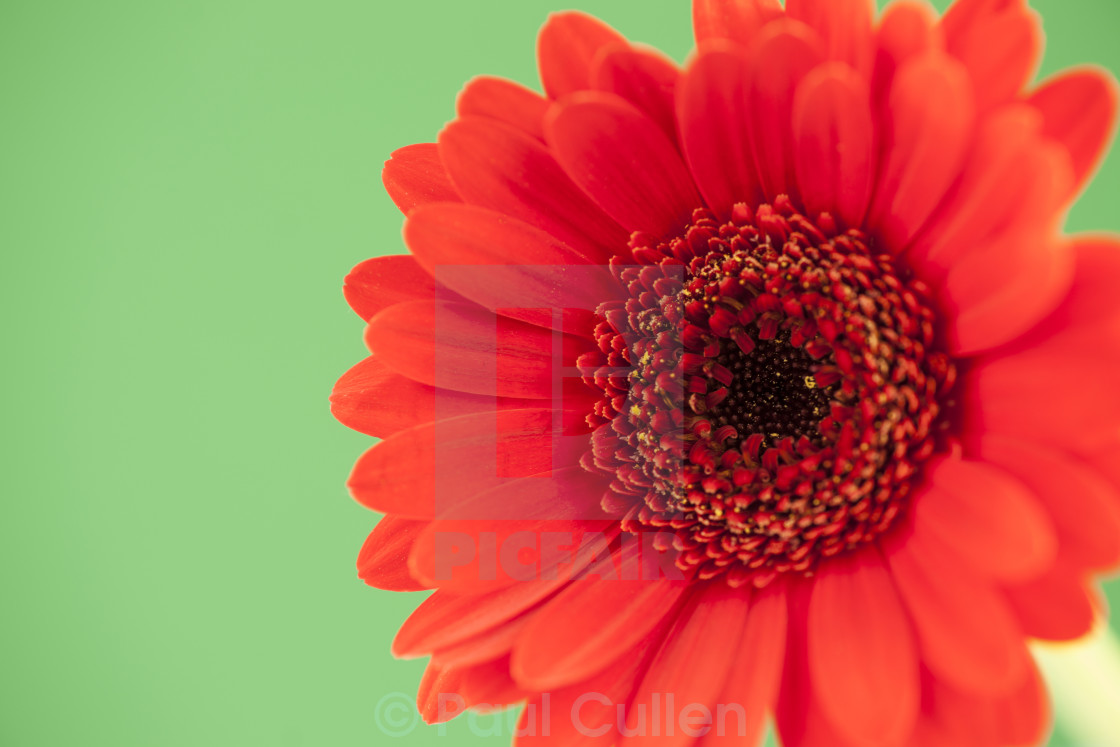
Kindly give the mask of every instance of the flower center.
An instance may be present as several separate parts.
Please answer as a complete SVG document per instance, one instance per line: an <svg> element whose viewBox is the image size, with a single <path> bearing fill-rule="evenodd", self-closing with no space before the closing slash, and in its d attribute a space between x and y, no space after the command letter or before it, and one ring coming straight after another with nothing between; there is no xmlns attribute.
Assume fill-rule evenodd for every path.
<svg viewBox="0 0 1120 747"><path fill-rule="evenodd" d="M763 433L767 442L776 443L786 437L797 439L804 436L815 442L821 437L816 426L829 408L829 390L816 385L814 361L804 350L779 339L759 341L748 355L736 345L724 345L715 363L731 373L732 380L725 399L706 409L705 416L715 427L732 426L740 434Z"/></svg>
<svg viewBox="0 0 1120 747"><path fill-rule="evenodd" d="M720 223L708 210L698 209L683 235L661 243L637 233L630 242L637 266L615 262L614 271L629 291L629 300L603 304L597 334L600 351L580 361L588 381L601 387L605 395L593 418L593 466L614 476L604 507L620 517L625 531L654 533L657 547L676 553L676 564L704 579L722 575L731 585L764 585L783 572L811 573L822 559L867 543L887 530L907 504L912 479L934 449L944 396L956 373L948 357L935 350L934 319L923 284L902 274L889 256L873 252L866 236L855 230L840 232L828 214L812 222L781 197L774 205L736 206L730 221Z"/></svg>

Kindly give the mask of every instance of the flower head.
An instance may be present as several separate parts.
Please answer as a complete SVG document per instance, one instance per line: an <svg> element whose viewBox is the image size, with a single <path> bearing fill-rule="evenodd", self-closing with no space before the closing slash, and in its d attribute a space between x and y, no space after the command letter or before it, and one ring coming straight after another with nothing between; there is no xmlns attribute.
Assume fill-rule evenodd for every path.
<svg viewBox="0 0 1120 747"><path fill-rule="evenodd" d="M404 214L409 255L369 259L347 277L346 298L365 321L371 354L340 380L331 400L340 421L383 440L359 459L349 484L358 501L385 514L358 557L361 578L385 590L437 589L403 625L393 648L401 656L432 655L419 703L428 720L448 718L466 707L526 701L518 742L716 744L756 737L768 711L788 747L989 746L1036 743L1047 726L1046 699L1026 641L1076 639L1094 623L1091 574L1120 562L1120 390L1112 384L1120 357L1120 242L1108 236L1062 236L1063 215L1087 180L1111 136L1118 95L1108 75L1085 68L1030 86L1042 42L1039 21L1022 0L960 0L940 19L918 2L896 1L878 19L864 0L694 0L695 49L683 69L585 14L554 14L541 31L538 53L545 96L496 78L474 78L437 142L404 147L385 165L384 184ZM670 705L699 704L708 720L677 721ZM545 708L557 713L546 731L537 721Z"/></svg>

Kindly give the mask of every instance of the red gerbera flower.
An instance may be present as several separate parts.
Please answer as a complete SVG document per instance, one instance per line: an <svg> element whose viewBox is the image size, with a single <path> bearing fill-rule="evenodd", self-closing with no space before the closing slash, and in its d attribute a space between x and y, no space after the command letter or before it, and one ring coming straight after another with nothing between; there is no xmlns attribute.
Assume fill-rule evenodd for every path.
<svg viewBox="0 0 1120 747"><path fill-rule="evenodd" d="M542 29L538 50L544 96L495 77L471 80L437 143L404 147L385 165L384 184L404 214L409 255L369 259L346 278L346 298L364 320L371 356L341 378L331 400L341 422L384 440L359 459L349 483L356 500L385 514L358 557L361 578L385 590L437 589L404 624L393 647L398 656L432 656L419 701L428 720L447 718L466 706L527 701L518 743L741 744L773 711L783 744L794 747L1032 744L1045 732L1048 707L1026 639L1071 640L1090 630L1096 609L1090 575L1120 561L1120 389L1113 383L1120 358L1120 250L1114 237L1060 236L1062 217L1106 148L1116 112L1116 88L1100 70L1073 70L1029 89L1042 41L1038 20L1022 0L960 0L940 20L922 3L900 0L877 19L866 0L695 0L696 50L683 69L579 12L554 15Z"/></svg>

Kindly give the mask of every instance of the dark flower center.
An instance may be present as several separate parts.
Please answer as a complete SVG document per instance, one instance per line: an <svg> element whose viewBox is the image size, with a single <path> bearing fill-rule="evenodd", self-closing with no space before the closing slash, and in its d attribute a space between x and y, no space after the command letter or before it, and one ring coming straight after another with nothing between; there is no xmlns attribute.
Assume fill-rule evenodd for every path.
<svg viewBox="0 0 1120 747"><path fill-rule="evenodd" d="M796 439L805 436L814 442L819 441L820 435L817 425L829 408L829 389L816 385L814 361L804 350L779 339L759 341L748 355L736 345L724 345L716 363L731 372L732 383L724 400L707 409L705 416L716 427L733 426L739 434L763 434L766 443L775 444L787 436Z"/></svg>
<svg viewBox="0 0 1120 747"><path fill-rule="evenodd" d="M935 349L934 318L923 284L903 275L889 256L875 253L859 231L840 232L827 214L812 222L781 199L753 211L740 204L723 224L706 210L697 210L683 235L662 243L636 233L630 244L637 265L615 261L614 272L631 293L628 301L603 304L597 336L601 353L580 360L588 380L601 387L605 395L592 418L594 467L614 476L604 507L619 515L627 532L654 532L657 546L676 553L676 564L703 579L723 575L730 584L763 586L781 572L811 573L821 559L858 546L886 532L906 505L913 478L933 450L944 394L953 384L954 370L949 358Z"/></svg>

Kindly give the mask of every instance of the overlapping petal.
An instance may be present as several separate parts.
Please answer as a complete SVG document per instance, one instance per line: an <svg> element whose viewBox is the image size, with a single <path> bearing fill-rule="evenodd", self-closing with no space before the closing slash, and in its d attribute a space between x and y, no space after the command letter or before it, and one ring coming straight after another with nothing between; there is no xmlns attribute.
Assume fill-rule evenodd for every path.
<svg viewBox="0 0 1120 747"><path fill-rule="evenodd" d="M415 206L431 202L454 201L459 199L458 193L451 181L435 144L423 143L404 147L394 152L385 165L381 176L387 192L401 211L407 215Z"/></svg>
<svg viewBox="0 0 1120 747"><path fill-rule="evenodd" d="M1120 274L1120 243L1108 237L1080 237L1072 243L1075 266L1068 294L1048 317L1009 345L979 358L967 379L968 410L972 429L1002 433L1042 443L1074 449L1081 443L1092 443L1114 427L1120 417L1120 392L1112 383L1116 364L1120 362L1120 303L1114 291Z"/></svg>
<svg viewBox="0 0 1120 747"><path fill-rule="evenodd" d="M907 60L898 70L892 82L886 108L888 118L884 125L885 143L876 180L875 195L868 219L869 226L875 228L890 251L899 252L905 249L936 208L958 176L971 145L975 116L972 106L972 85L965 68L936 50Z"/></svg>
<svg viewBox="0 0 1120 747"><path fill-rule="evenodd" d="M871 196L876 154L875 132L869 92L865 80L845 63L830 63L817 68L799 85L792 114L793 131L796 143L796 167L799 189L806 208L812 213L829 212L852 228L861 225Z"/></svg>
<svg viewBox="0 0 1120 747"><path fill-rule="evenodd" d="M618 96L603 93L581 92L556 105L545 122L546 138L564 171L609 215L630 231L643 231L659 236L670 236L684 228L700 199L690 175L674 145L652 119Z"/></svg>
<svg viewBox="0 0 1120 747"><path fill-rule="evenodd" d="M748 45L765 24L783 14L783 9L778 0L695 0L692 5L693 11L693 25L697 44L702 46L707 41L726 40Z"/></svg>
<svg viewBox="0 0 1120 747"><path fill-rule="evenodd" d="M1042 130L1044 135L1062 145L1070 156L1074 173L1074 181L1068 197L1072 197L1083 188L1103 156L1114 131L1117 113L1118 91L1115 80L1099 69L1079 69L1065 72L1047 81L1030 95L1029 101L1043 116Z"/></svg>
<svg viewBox="0 0 1120 747"><path fill-rule="evenodd" d="M759 203L762 193L750 145L750 132L753 111L748 97L750 81L747 61L743 52L726 43L713 43L704 48L689 64L677 88L676 103L683 152L696 183L707 205L722 218L729 217L734 203Z"/></svg>
<svg viewBox="0 0 1120 747"><path fill-rule="evenodd" d="M462 118L477 116L486 117L511 125L539 140L543 140L543 118L550 104L546 98L524 87L505 79L488 76L480 76L471 80L460 93L456 105L457 115Z"/></svg>
<svg viewBox="0 0 1120 747"><path fill-rule="evenodd" d="M515 680L528 688L543 691L583 680L593 675L653 634L656 628L671 618L675 605L687 588L687 582L664 578L643 578L641 560L635 556L634 544L615 557L608 557L590 569L590 575L574 581L547 603L520 634L513 656L512 673Z"/></svg>
<svg viewBox="0 0 1120 747"><path fill-rule="evenodd" d="M840 735L854 743L900 743L911 731L919 709L918 656L913 632L889 570L875 552L838 557L822 567L812 587L807 614L807 648L809 672L822 712Z"/></svg>
<svg viewBox="0 0 1120 747"><path fill-rule="evenodd" d="M796 199L801 195L797 188L792 132L790 128L797 89L802 80L823 58L824 53L819 37L811 28L797 21L783 19L767 24L752 42L748 58L749 74L748 105L752 115L752 125L749 130L752 158L756 166L763 195L770 201L785 193Z"/></svg>
<svg viewBox="0 0 1120 747"><path fill-rule="evenodd" d="M973 82L979 108L986 109L1011 100L1031 78L1041 57L1042 38L1040 18L1027 7L1026 0L957 0L940 21L947 51L967 66Z"/></svg>

